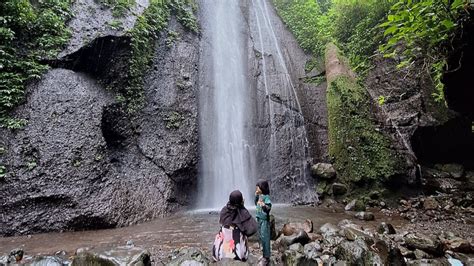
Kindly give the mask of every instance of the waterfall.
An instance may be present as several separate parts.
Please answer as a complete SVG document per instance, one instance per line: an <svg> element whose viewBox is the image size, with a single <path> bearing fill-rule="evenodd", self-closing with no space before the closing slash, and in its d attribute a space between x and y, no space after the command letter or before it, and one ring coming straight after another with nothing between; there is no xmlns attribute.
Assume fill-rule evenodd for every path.
<svg viewBox="0 0 474 266"><path fill-rule="evenodd" d="M229 0L210 1L206 0L201 3L203 26L203 54L201 58L201 64L204 71L201 76L200 119L201 157L200 197L198 205L204 208L220 208L228 201L228 197L231 191L238 189L243 193L248 202L252 202L253 187L249 184L251 180L255 180L252 164L254 159L249 130L250 129L251 113L248 108L250 102L247 75L247 38L244 17L242 13L239 1Z"/></svg>
<svg viewBox="0 0 474 266"><path fill-rule="evenodd" d="M264 133L264 137L268 135L269 147L264 157L268 165L259 171L272 179L272 187L278 190L274 198L280 201L287 202L310 203L316 201L317 197L313 180L308 174L309 147L302 109L298 98L297 91L292 74L299 73L293 68L288 67L290 57L287 50L285 55L281 43L283 43L283 48L288 49L288 42L297 42L293 38L284 36L282 28L277 26L274 20L279 20L271 8L268 0L253 0L251 4L251 13L254 18L253 24L249 26L254 46L261 56L255 56L260 66L259 71L260 75L257 89L264 88L264 93L263 97L267 108L263 113L270 126L270 132Z"/></svg>
<svg viewBox="0 0 474 266"><path fill-rule="evenodd" d="M220 208L227 202L229 193L238 188L247 200L247 206L252 204L254 186L257 176L269 180L271 188L278 192L271 196L276 202L287 203L291 202L310 203L317 199L314 182L308 175L309 148L302 110L297 93L297 84L301 71L294 68L288 60L288 42L292 40L299 49L293 37L284 36L282 28L274 26L275 20L279 19L265 0L240 1L236 0L200 0L202 32L200 66L200 138L201 146L199 208Z"/></svg>

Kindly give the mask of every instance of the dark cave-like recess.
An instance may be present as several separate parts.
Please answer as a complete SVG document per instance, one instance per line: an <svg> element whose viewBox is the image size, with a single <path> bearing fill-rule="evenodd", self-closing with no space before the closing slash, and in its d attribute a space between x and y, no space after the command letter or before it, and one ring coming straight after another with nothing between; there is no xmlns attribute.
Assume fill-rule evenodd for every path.
<svg viewBox="0 0 474 266"><path fill-rule="evenodd" d="M108 84L115 84L121 80L125 73L127 73L128 62L130 55L130 38L125 36L118 37L116 36L106 36L95 39L91 42L77 51L66 56L56 61L51 63L55 67L59 67L69 69L78 72L87 73L98 79L103 83Z"/></svg>
<svg viewBox="0 0 474 266"><path fill-rule="evenodd" d="M127 116L117 103L116 104L104 108L102 115L101 124L101 130L108 149L114 151L119 149L123 149L128 143L128 141L132 138L133 132L131 128L130 123L127 118Z"/></svg>
<svg viewBox="0 0 474 266"><path fill-rule="evenodd" d="M445 85L445 94L446 100L450 109L455 111L474 120L474 36L474 23L473 14L471 14L471 19L464 23L453 44L454 48L451 55L448 59L448 68L446 73L443 78L443 82Z"/></svg>
<svg viewBox="0 0 474 266"><path fill-rule="evenodd" d="M471 119L464 117L459 117L439 126L425 127L421 127L416 130L411 140L413 149L420 163L425 164L450 163L459 163L464 165L469 168L474 169L474 136L471 127Z"/></svg>

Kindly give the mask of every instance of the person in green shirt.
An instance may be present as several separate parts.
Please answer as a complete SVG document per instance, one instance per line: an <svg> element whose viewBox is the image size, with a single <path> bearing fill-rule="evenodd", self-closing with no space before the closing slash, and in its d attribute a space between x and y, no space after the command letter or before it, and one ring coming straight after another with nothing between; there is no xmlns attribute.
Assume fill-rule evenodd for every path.
<svg viewBox="0 0 474 266"><path fill-rule="evenodd" d="M270 212L272 205L269 194L270 194L270 191L268 182L264 180L259 180L256 185L255 199L256 209L256 216L259 228L260 240L263 251L262 265L269 265L270 261L271 251L270 240L271 236L270 225Z"/></svg>

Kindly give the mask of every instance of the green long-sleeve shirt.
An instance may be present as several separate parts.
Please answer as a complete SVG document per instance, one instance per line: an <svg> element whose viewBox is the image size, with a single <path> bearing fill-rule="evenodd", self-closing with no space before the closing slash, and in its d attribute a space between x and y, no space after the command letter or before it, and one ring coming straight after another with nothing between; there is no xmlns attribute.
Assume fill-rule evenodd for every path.
<svg viewBox="0 0 474 266"><path fill-rule="evenodd" d="M269 215L272 205L269 195L257 195L255 196L256 212L256 216L258 219L269 220ZM264 206L260 206L257 204L260 199L262 200L265 205Z"/></svg>

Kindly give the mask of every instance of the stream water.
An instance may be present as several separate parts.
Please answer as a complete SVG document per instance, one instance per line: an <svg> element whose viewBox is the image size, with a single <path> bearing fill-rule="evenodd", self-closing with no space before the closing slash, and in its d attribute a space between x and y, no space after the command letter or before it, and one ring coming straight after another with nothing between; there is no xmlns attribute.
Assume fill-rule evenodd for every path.
<svg viewBox="0 0 474 266"><path fill-rule="evenodd" d="M0 254L8 253L15 248L22 248L29 256L42 254L44 255L53 254L59 251L66 251L67 255L73 255L78 248L91 248L95 250L108 250L118 246L124 246L129 240L133 241L134 245L148 249L156 259L163 258L173 250L182 247L197 247L209 252L214 237L219 228L217 211L202 210L200 211L178 213L170 217L155 220L141 224L122 228L90 231L39 234L30 236L24 236L0 238ZM354 214L341 211L336 211L332 209L304 206L293 207L281 205L276 205L272 211L276 219L276 225L277 231L286 222L301 222L308 218L313 221L315 230L325 223L331 223L336 224L343 219L352 219ZM369 222L355 221L366 226L375 226L382 220L392 223L396 228L401 226L405 223L400 217L386 217L376 212L376 221Z"/></svg>

